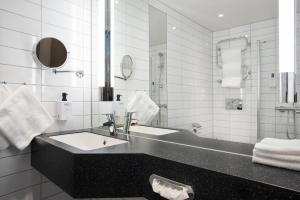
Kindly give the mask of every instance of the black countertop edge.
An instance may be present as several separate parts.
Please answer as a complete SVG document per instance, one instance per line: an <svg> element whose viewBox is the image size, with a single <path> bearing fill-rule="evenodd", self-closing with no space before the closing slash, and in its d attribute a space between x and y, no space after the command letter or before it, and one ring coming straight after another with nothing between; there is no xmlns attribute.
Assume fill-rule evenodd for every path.
<svg viewBox="0 0 300 200"><path fill-rule="evenodd" d="M189 146L182 144L177 144L163 141L156 139L155 140L147 138L130 135L129 138L129 143L88 151L84 151L54 140L48 137L52 135L67 134L85 131L110 137L109 133L100 129L82 129L82 130L58 132L46 134L37 137L37 139L42 140L72 153L77 154L145 154L154 157L160 158L171 161L223 174L260 183L290 191L295 192L300 194L300 173L296 171L288 170L252 163L252 158L248 155L243 156L238 153L223 152L213 149ZM116 136L112 136L124 140L127 136L120 134ZM215 142L217 140L204 138L207 141ZM226 144L226 141L222 141L222 145ZM234 142L228 142L228 144L232 144ZM250 148L247 144L245 148Z"/></svg>

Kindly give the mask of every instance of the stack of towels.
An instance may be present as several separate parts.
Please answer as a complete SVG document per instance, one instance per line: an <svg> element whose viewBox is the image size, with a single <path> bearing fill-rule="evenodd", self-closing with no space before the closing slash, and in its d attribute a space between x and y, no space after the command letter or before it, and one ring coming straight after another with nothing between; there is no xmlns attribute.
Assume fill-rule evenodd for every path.
<svg viewBox="0 0 300 200"><path fill-rule="evenodd" d="M31 90L26 87L28 86L23 86L19 88L13 92L9 89L7 85L1 85L0 88L0 150L7 149L11 144L20 150L25 149L31 142L34 137L43 133L46 129L50 127L54 121L51 116L40 102L34 95Z"/></svg>
<svg viewBox="0 0 300 200"><path fill-rule="evenodd" d="M300 169L300 141L299 139L291 140L280 139L270 138L265 138L260 142L256 144L253 151L253 155L252 160L254 163L258 163L267 165L299 171Z"/></svg>

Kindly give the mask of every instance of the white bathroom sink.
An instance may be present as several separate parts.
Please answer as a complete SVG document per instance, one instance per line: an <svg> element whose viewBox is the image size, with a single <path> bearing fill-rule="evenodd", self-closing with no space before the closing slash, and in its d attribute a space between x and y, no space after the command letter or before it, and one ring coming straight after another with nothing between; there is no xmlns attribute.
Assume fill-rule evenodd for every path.
<svg viewBox="0 0 300 200"><path fill-rule="evenodd" d="M173 133L178 132L177 130L173 130L169 129L159 128L144 126L131 126L130 129L130 131L140 133L152 135L160 136Z"/></svg>
<svg viewBox="0 0 300 200"><path fill-rule="evenodd" d="M80 132L82 133L77 133L69 134L54 136L50 136L50 138L66 144L75 147L79 149L89 151L87 150L92 150L122 144L129 142L127 141L118 139L104 136L87 132Z"/></svg>

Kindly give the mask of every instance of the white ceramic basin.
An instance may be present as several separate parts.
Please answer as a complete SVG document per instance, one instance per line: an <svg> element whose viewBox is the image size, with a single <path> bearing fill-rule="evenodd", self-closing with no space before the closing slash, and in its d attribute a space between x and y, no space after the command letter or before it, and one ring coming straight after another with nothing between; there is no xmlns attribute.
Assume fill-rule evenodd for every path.
<svg viewBox="0 0 300 200"><path fill-rule="evenodd" d="M152 135L160 136L173 133L178 132L177 130L173 130L169 129L158 128L143 126L131 126L130 129L130 131L140 133Z"/></svg>
<svg viewBox="0 0 300 200"><path fill-rule="evenodd" d="M50 138L69 145L77 148L83 150L92 150L121 144L129 142L127 141L113 138L100 135L87 132L83 132L79 133L69 134L54 136L50 136Z"/></svg>

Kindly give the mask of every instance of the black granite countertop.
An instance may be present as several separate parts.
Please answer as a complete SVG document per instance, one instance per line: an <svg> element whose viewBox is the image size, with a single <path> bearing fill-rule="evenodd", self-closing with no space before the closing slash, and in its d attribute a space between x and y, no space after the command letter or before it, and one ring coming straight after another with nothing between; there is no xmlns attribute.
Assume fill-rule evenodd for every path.
<svg viewBox="0 0 300 200"><path fill-rule="evenodd" d="M168 135L168 142L158 140L158 138L148 138L140 137L140 134L132 134L129 138L129 143L99 149L90 151L84 151L62 143L54 140L45 135L37 137L42 140L62 149L69 151L75 154L145 154L153 157L176 162L186 165L208 170L212 172L216 172L247 180L272 186L295 192L300 194L300 173L295 171L281 169L252 163L251 156L253 145L222 141L204 138L197 138L196 146L194 147L187 145L176 144L175 142L182 142L183 136L181 135L188 134L184 132L178 132L180 133ZM109 136L107 131L96 129L89 129L85 130L81 130L78 132L87 131L103 135ZM116 137L120 139L125 139L124 135L120 134ZM72 133L70 132L58 133L61 134ZM189 142L196 140L192 139Z"/></svg>

